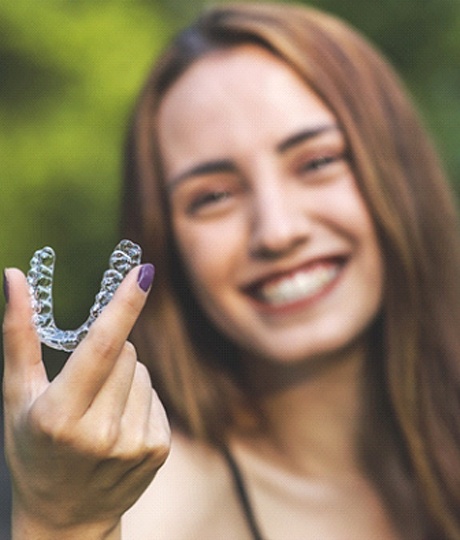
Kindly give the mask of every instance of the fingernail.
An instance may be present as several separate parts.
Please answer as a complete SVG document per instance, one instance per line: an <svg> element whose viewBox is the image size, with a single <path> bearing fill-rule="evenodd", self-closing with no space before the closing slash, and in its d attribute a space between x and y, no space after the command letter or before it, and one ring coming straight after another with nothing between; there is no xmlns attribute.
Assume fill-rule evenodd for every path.
<svg viewBox="0 0 460 540"><path fill-rule="evenodd" d="M148 291L153 281L154 275L155 270L153 264L148 263L141 266L138 276L137 281L139 286L144 292Z"/></svg>
<svg viewBox="0 0 460 540"><path fill-rule="evenodd" d="M6 303L8 303L9 299L9 289L7 277L6 275L6 271L4 269L3 274L3 292Z"/></svg>

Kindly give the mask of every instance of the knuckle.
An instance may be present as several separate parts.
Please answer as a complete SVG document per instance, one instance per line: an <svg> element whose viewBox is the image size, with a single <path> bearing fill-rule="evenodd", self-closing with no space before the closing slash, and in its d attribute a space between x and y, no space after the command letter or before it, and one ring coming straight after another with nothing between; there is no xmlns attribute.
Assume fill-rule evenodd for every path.
<svg viewBox="0 0 460 540"><path fill-rule="evenodd" d="M31 431L35 437L43 442L50 448L58 448L70 450L100 459L108 456L118 440L120 431L119 424L115 419L107 418L104 422L99 422L95 425L82 424L62 414L53 414L38 405L31 408L28 415L28 423Z"/></svg>
<svg viewBox="0 0 460 540"><path fill-rule="evenodd" d="M135 347L131 342L127 341L126 341L123 346L123 353L128 356L128 357L137 359L137 352Z"/></svg>
<svg viewBox="0 0 460 540"><path fill-rule="evenodd" d="M116 445L120 435L120 428L118 422L114 421L106 421L103 425L99 425L97 431L92 438L91 443L91 452L96 456L100 458L106 458L112 454L113 450Z"/></svg>
<svg viewBox="0 0 460 540"><path fill-rule="evenodd" d="M153 462L159 466L163 464L166 460L169 454L170 450L170 444L169 437L163 437L162 439L156 440L155 444L150 446L147 453L150 458Z"/></svg>
<svg viewBox="0 0 460 540"><path fill-rule="evenodd" d="M151 381L150 374L146 366L140 362L137 362L136 365L135 373L135 377L138 383L142 385L147 385L145 386L151 387Z"/></svg>
<svg viewBox="0 0 460 540"><path fill-rule="evenodd" d="M150 427L149 435L146 440L146 453L153 462L162 465L169 455L171 444L171 434L168 423L163 423L162 421L161 425L154 427Z"/></svg>
<svg viewBox="0 0 460 540"><path fill-rule="evenodd" d="M110 358L116 356L120 353L120 345L118 341L114 337L109 334L105 332L100 332L92 335L91 338L91 343L93 350L94 354L98 357L105 358Z"/></svg>
<svg viewBox="0 0 460 540"><path fill-rule="evenodd" d="M148 439L150 438L139 438L137 443L132 444L130 449L126 453L124 457L125 460L132 463L146 462L151 463L152 466L157 467L161 466L165 461L169 455L170 447L169 441L167 437Z"/></svg>
<svg viewBox="0 0 460 540"><path fill-rule="evenodd" d="M137 358L137 353L136 349L132 343L128 341L126 341L121 344L119 338L113 333L100 328L98 332L92 333L90 337L91 345L93 352L97 357L108 358L112 358L120 355L121 354L128 358L136 360Z"/></svg>
<svg viewBox="0 0 460 540"><path fill-rule="evenodd" d="M71 423L65 416L52 414L48 411L44 411L42 407L38 404L30 409L28 416L28 421L31 431L37 438L51 442L53 446L71 446L74 440L73 429L74 427Z"/></svg>
<svg viewBox="0 0 460 540"><path fill-rule="evenodd" d="M153 429L151 425L140 424L137 429L129 431L129 438L125 438L124 443L117 447L116 457L120 460L129 463L140 463L145 462L149 463L153 466L159 467L163 464L169 454L170 448L170 437L169 426Z"/></svg>

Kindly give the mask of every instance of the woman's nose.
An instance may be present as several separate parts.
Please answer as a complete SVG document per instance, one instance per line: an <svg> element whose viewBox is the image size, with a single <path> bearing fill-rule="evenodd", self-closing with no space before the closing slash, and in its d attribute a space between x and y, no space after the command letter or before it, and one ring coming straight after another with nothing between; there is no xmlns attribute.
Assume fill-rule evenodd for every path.
<svg viewBox="0 0 460 540"><path fill-rule="evenodd" d="M268 189L261 195L255 196L253 205L252 226L250 244L250 252L253 257L262 258L276 258L286 255L309 239L311 225L307 212L302 212L298 198L293 194L289 195L282 189Z"/></svg>

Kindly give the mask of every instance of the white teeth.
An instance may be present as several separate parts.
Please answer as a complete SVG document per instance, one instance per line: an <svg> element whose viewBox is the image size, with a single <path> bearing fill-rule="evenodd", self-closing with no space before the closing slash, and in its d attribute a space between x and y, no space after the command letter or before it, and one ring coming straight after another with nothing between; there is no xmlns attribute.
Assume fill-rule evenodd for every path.
<svg viewBox="0 0 460 540"><path fill-rule="evenodd" d="M263 286L259 292L260 298L264 301L273 305L279 305L305 299L318 293L324 287L334 280L339 271L338 266L333 266L325 267L321 266L314 269L298 272L294 275L274 283Z"/></svg>

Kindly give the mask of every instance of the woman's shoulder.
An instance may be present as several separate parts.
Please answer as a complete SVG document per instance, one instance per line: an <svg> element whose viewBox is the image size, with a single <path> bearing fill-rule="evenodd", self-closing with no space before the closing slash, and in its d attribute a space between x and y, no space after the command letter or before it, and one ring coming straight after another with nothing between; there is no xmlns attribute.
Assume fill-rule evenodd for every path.
<svg viewBox="0 0 460 540"><path fill-rule="evenodd" d="M248 537L247 527L234 492L232 480L227 464L220 452L211 446L199 441L192 440L179 432L173 430L171 451L167 460L143 495L125 515L123 519L123 540L211 540L233 540L237 537L242 540Z"/></svg>

